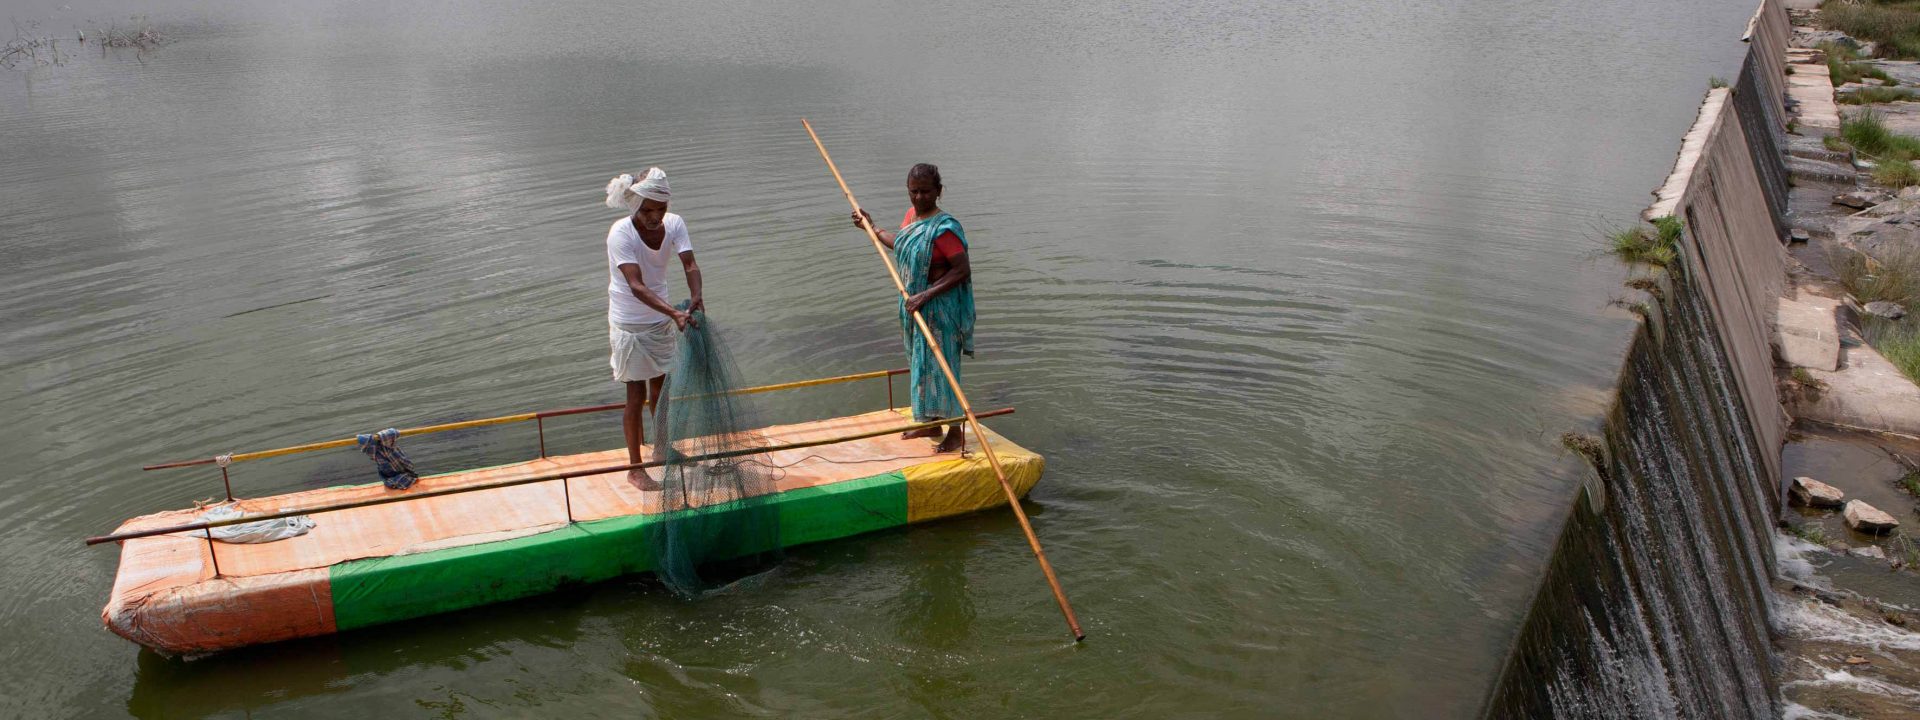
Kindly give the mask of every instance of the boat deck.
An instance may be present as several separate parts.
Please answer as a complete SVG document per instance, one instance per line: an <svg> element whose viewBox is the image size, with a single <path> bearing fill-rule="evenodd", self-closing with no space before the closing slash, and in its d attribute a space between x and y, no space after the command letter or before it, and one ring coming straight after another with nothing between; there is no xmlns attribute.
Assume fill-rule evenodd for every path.
<svg viewBox="0 0 1920 720"><path fill-rule="evenodd" d="M314 514L315 527L303 536L262 544L209 543L200 532L187 532L123 540L120 570L102 620L117 633L157 650L194 653L327 632L451 608L421 606L362 613L344 606L335 583L358 568L427 571L437 558L455 559L497 549L511 554L539 542L563 543L573 536L561 530L611 528L600 533L623 532L658 511L661 493L637 490L621 472L542 482ZM935 454L930 441L889 435L771 453L785 523L826 526L782 531L784 545L824 539L1005 504L1004 495L971 435L968 454ZM627 463L625 448L425 477L406 491L390 491L380 484L336 487L237 501L248 514L322 506ZM769 445L822 440L902 425L902 411L890 410L763 429ZM817 498L837 493L848 502L874 503L872 492L857 500L854 488L891 488L882 504L899 504L897 522L832 527L828 519L836 512ZM1039 479L1042 459L988 430L988 438L1022 496ZM589 581L636 570L632 563L616 564L530 580L529 590L482 599L469 605L538 592L542 582ZM194 523L202 510L176 510L130 519L116 533ZM336 611L367 618L336 617ZM814 499L785 503L785 497Z"/></svg>

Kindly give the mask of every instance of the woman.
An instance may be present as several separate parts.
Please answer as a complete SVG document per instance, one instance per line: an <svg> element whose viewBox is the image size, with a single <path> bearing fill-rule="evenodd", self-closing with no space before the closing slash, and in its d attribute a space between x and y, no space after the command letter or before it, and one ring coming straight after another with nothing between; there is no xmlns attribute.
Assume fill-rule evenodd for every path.
<svg viewBox="0 0 1920 720"><path fill-rule="evenodd" d="M898 232L877 231L880 241L893 251L894 260L909 295L900 302L900 317L910 364L913 418L917 423L964 417L956 392L940 371L932 349L911 317L918 310L933 331L957 381L961 376L961 355L972 356L975 313L966 240L960 223L937 206L943 187L938 167L924 163L911 167L906 183L911 207ZM935 452L956 452L965 445L965 423L950 424ZM938 426L904 433L902 438L933 437L941 434ZM856 226L873 223L866 211L856 211L852 217Z"/></svg>

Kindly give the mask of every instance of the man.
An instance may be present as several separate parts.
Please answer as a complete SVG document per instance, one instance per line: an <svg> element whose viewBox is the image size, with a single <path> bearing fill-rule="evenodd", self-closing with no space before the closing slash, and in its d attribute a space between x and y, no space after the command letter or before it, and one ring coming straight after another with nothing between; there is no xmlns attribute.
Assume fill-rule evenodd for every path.
<svg viewBox="0 0 1920 720"><path fill-rule="evenodd" d="M909 358L913 420L920 423L961 418L965 414L953 388L939 369L935 354L912 320L912 313L920 312L935 335L939 348L957 380L962 378L961 355L972 356L975 318L971 268L965 233L958 220L937 205L944 188L938 167L921 162L908 170L906 187L911 207L897 232L875 229L880 242L893 250L895 264L902 276L908 296L900 301L899 312L905 347ZM935 451L942 453L963 451L965 445L964 422L951 423ZM937 426L903 433L903 438L934 437L942 433ZM870 215L858 210L851 216L856 227L873 224Z"/></svg>
<svg viewBox="0 0 1920 720"><path fill-rule="evenodd" d="M650 167L638 182L627 174L608 183L607 206L634 211L612 225L606 243L610 269L609 310L611 365L616 380L626 385L623 425L631 463L643 463L644 413L658 403L675 350L676 334L695 322L689 313L703 309L702 282L684 219L668 211L671 192L664 171ZM681 261L691 299L688 311L679 311L670 304L666 279L668 259L676 254ZM629 481L643 491L657 491L662 487L641 469L629 470Z"/></svg>

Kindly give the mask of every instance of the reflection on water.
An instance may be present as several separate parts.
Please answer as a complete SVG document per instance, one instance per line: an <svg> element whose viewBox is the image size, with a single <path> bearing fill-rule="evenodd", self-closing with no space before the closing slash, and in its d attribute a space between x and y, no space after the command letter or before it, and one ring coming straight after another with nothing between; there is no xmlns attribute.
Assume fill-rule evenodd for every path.
<svg viewBox="0 0 1920 720"><path fill-rule="evenodd" d="M1295 713L1315 716L1466 715L1480 702L1513 635L1573 486L1551 438L1588 413L1569 393L1609 382L1630 324L1601 314L1618 269L1589 259L1596 227L1638 211L1710 75L1730 75L1750 1L1671 7L1612 1L1182 3L1140 0L1072 7L1002 1L812 6L732 0L683 5L321 2L268 6L231 0L159 0L136 8L179 40L139 59L110 53L0 80L0 414L12 420L0 443L12 472L0 480L1 665L12 671L0 715L342 715L416 707L414 714L1134 715ZM604 180L651 163L668 169L705 271L710 312L724 317L747 382L776 382L901 365L889 290L798 118L811 118L859 197L882 218L904 211L903 171L916 161L938 162L976 254L980 357L966 372L977 402L1020 408L994 426L1049 457L1032 514L1092 639L1071 647L1013 520L996 513L798 550L766 584L695 604L676 603L641 580L190 664L158 660L99 629L117 554L76 539L218 491L208 468L140 474L138 464L618 398L604 360ZM236 465L235 489L259 495L367 478L364 460L346 451ZM429 470L518 460L534 453L532 430L514 426L414 441L407 450ZM786 422L878 408L882 389L850 386L769 397L768 413ZM118 0L20 0L16 13L50 27L131 15ZM588 415L547 427L553 453L613 447L618 424Z"/></svg>

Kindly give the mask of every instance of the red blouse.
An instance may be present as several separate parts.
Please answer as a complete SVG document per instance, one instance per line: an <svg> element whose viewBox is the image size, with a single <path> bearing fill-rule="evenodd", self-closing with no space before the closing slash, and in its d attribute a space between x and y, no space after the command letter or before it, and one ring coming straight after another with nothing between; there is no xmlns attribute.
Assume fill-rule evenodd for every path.
<svg viewBox="0 0 1920 720"><path fill-rule="evenodd" d="M948 231L943 233L935 239L932 262L940 264L948 264L952 258L962 255L966 252L965 246L953 232ZM915 221L915 211L909 207L899 228L903 230Z"/></svg>

